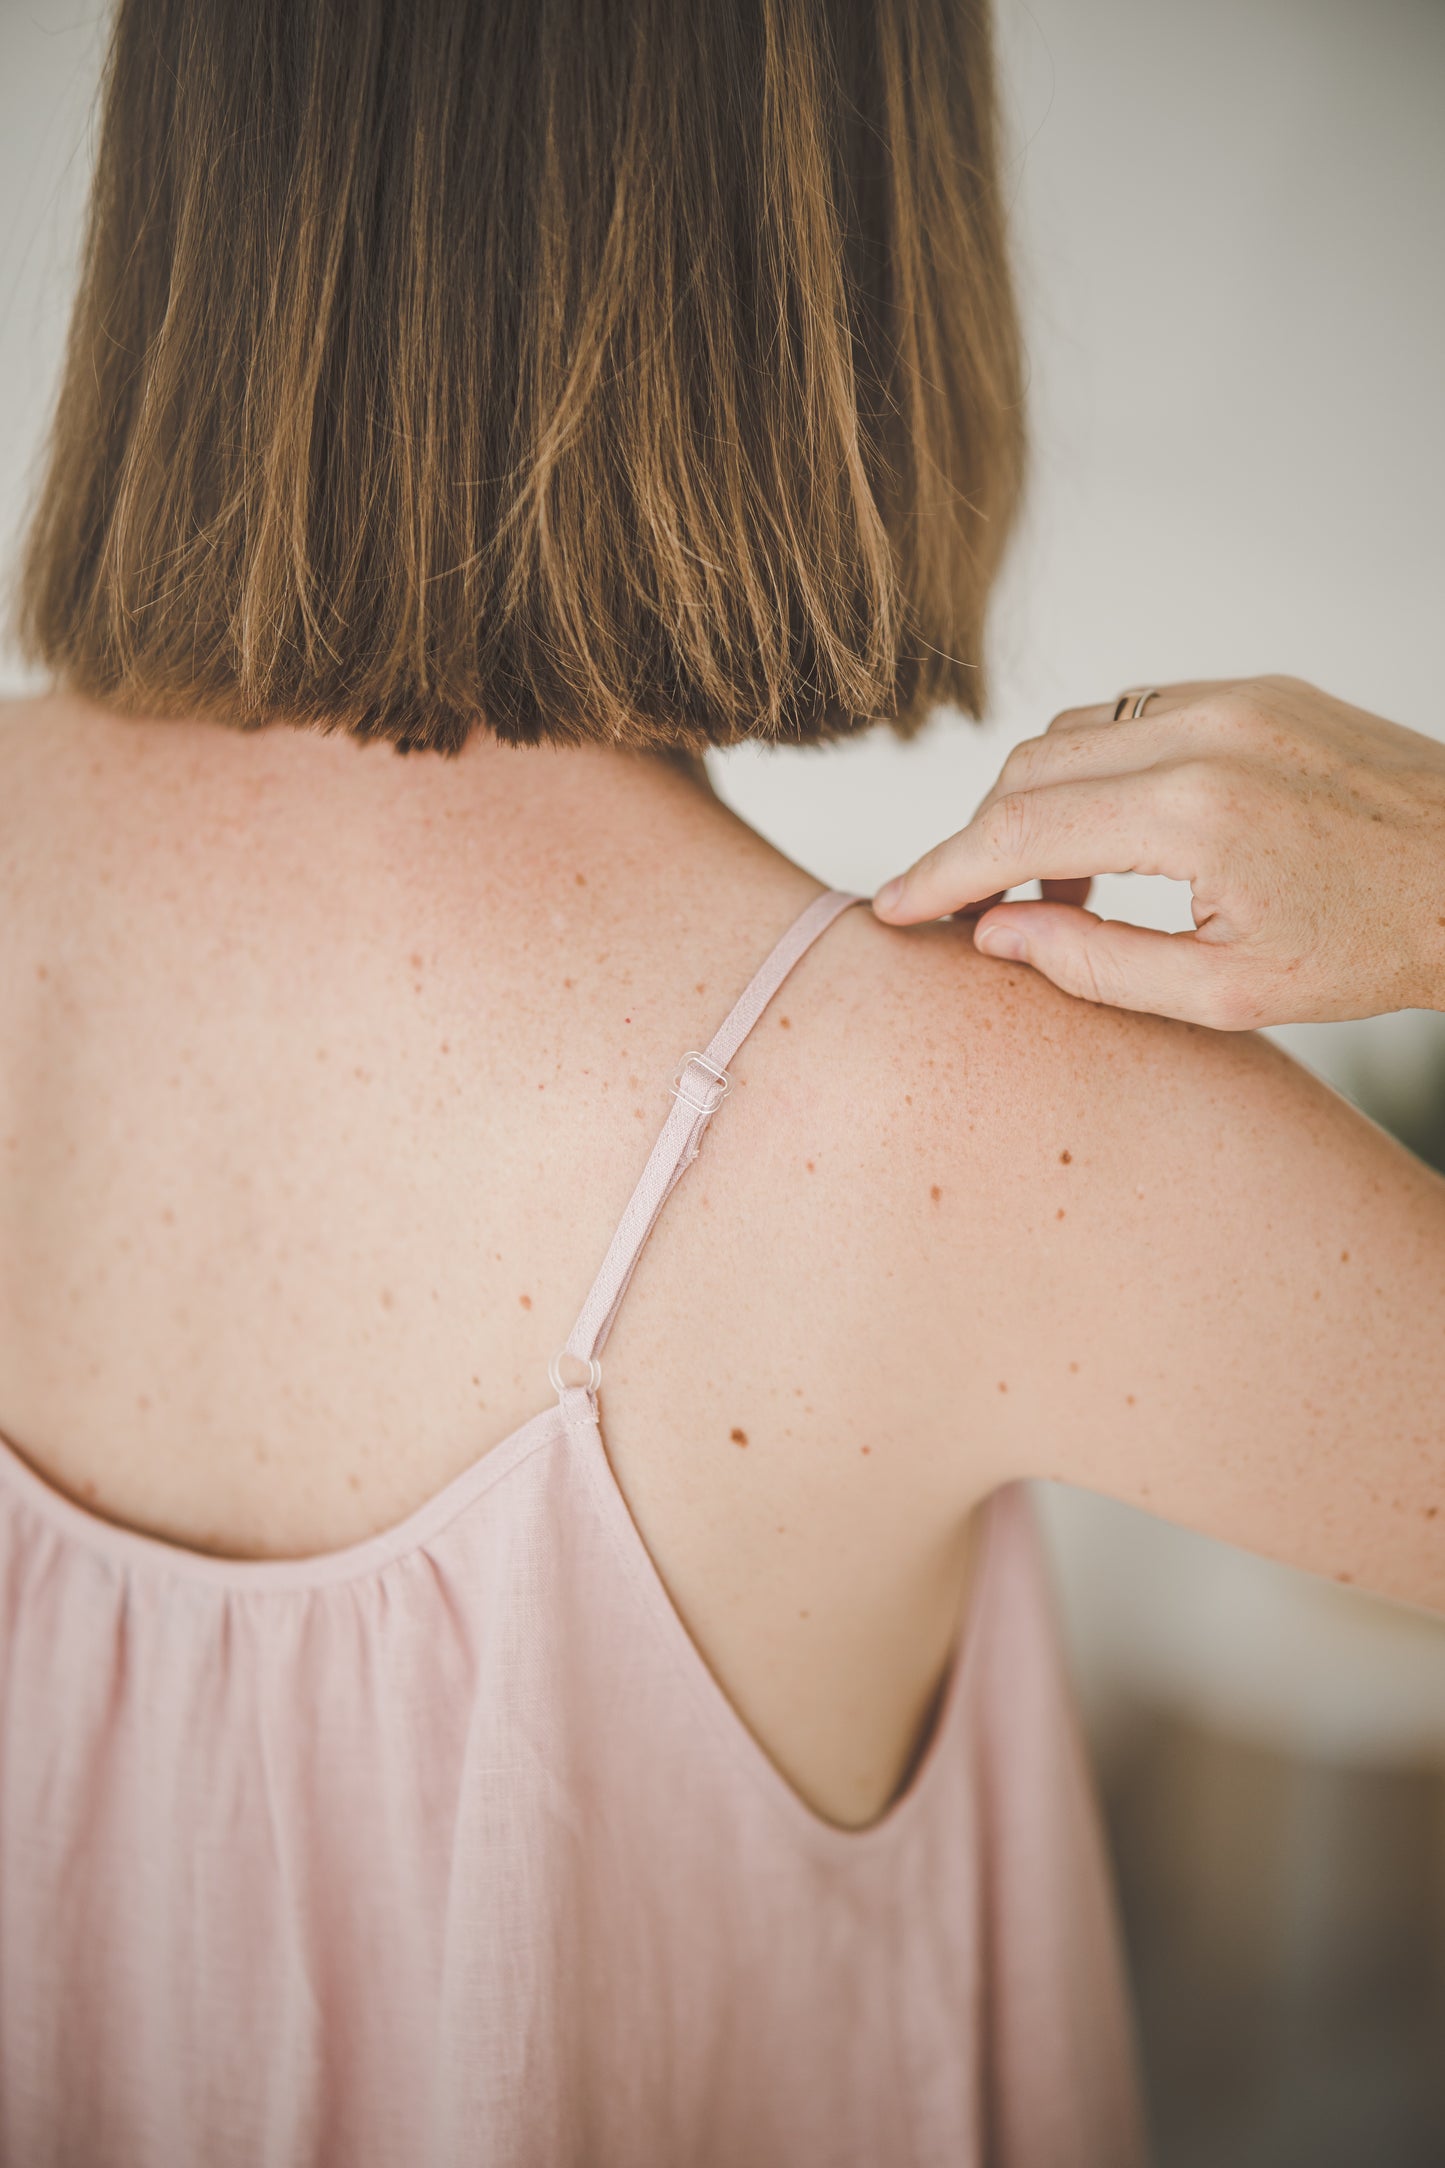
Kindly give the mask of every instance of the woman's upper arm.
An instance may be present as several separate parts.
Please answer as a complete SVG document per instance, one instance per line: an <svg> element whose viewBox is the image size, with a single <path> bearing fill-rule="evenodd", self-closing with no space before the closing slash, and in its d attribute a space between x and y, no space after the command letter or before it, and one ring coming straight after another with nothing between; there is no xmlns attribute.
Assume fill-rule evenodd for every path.
<svg viewBox="0 0 1445 2168"><path fill-rule="evenodd" d="M1057 1082L1026 1185L1035 1239L1019 1245L1010 1293L1033 1330L1007 1333L1018 1375L995 1381L1016 1472L1074 1481L1240 1545L1408 1602L1445 1610L1445 1182L1268 1042L1134 1018L1109 1027L1070 1017L1065 1037L1082 1022L1072 1085Z"/></svg>
<svg viewBox="0 0 1445 2168"><path fill-rule="evenodd" d="M890 1425L924 1511L965 1510L1010 1478L1055 1478L1099 1491L1222 1539L1404 1601L1445 1611L1445 1182L1268 1041L1076 1002L1024 968L977 957L962 927L875 932L887 948L849 958L877 1056L846 1112L874 1141L856 1173L847 1268L869 1256L869 1360L855 1371L881 1430Z"/></svg>

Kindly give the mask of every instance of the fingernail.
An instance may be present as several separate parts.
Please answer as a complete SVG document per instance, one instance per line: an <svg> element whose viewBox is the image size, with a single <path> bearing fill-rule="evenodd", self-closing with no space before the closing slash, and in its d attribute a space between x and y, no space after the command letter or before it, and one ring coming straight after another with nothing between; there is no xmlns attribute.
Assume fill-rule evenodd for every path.
<svg viewBox="0 0 1445 2168"><path fill-rule="evenodd" d="M1025 960L1028 953L1024 937L1013 928L1002 926L982 929L976 936L976 945L986 954L1009 960Z"/></svg>
<svg viewBox="0 0 1445 2168"><path fill-rule="evenodd" d="M875 909L886 911L894 908L902 901L905 885L904 878L900 876L891 879L878 891L873 899Z"/></svg>

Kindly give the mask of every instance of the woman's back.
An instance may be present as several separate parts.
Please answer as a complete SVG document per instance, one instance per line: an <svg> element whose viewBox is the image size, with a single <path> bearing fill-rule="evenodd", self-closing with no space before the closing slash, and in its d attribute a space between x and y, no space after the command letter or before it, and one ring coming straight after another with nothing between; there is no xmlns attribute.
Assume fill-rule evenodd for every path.
<svg viewBox="0 0 1445 2168"><path fill-rule="evenodd" d="M282 730L244 738L200 725L138 724L49 701L11 708L0 736L5 833L5 1244L1 1425L57 1484L110 1517L222 1555L290 1557L340 1547L397 1522L548 1402L547 1376L668 1107L668 1086L817 887L674 768L601 750L512 752L478 741L455 763ZM1402 1459L1412 1451L1421 1338L1403 1325L1388 1378L1378 1356L1421 1293L1404 1266L1415 1224L1430 1274L1437 1181L1267 1046L1068 1001L1029 973L980 960L955 926L896 933L852 911L804 959L745 1043L701 1165L647 1242L607 1349L607 1447L650 1550L731 1697L806 1798L839 1823L872 1820L900 1784L967 1591L970 1514L1001 1483L1023 1474L1084 1480L1310 1566L1347 1572L1389 1543L1385 1588L1430 1601L1436 1527L1422 1511L1417 1560L1402 1550L1380 1461L1342 1547L1337 1496L1274 1490L1310 1435L1325 1449L1370 1393Z"/></svg>
<svg viewBox="0 0 1445 2168"><path fill-rule="evenodd" d="M0 1831L10 1971L25 1993L0 2009L9 2098L0 2158L176 2159L525 2160L1126 2159L1136 2146L1124 2012L1100 1853L1021 1498L976 1506L992 1477L927 1474L929 1412L900 1371L888 1406L889 1275L911 1301L910 1110L937 1089L923 1044L858 1026L884 1000L876 951L901 947L858 912L807 912L809 884L674 773L533 753L424 774L346 745L228 740L51 711L12 711L4 739L15 850L5 1090L9 1160L4 1505L9 1786ZM546 1376L671 1100L665 1084L798 912L819 935L741 1048L703 1160L646 1242L606 1351L606 1452L580 1390L553 1397ZM607 845L607 833L650 837L648 863ZM57 2113L67 2038L79 2068ZM98 1516L169 1539L140 1546Z"/></svg>
<svg viewBox="0 0 1445 2168"><path fill-rule="evenodd" d="M459 764L428 763L338 741L133 724L49 708L12 710L3 737L9 824L6 1265L4 1429L51 1479L98 1512L189 1546L233 1556L293 1556L339 1548L399 1521L552 1398L547 1376L664 1115L680 1054L706 1040L772 941L817 890L690 782L649 762L478 748ZM897 1483L912 1418L886 1301L888 1246L948 1209L910 1127L912 1105L956 1085L893 1041L901 992L884 992L879 953L909 946L854 912L808 960L742 1051L735 1092L701 1170L649 1242L607 1351L607 1443L663 1572L721 1674L818 1808L845 1823L871 1820L895 1790L955 1627L967 1571L967 1504L956 1483L943 1518ZM900 1159L917 1159L911 1213Z"/></svg>
<svg viewBox="0 0 1445 2168"><path fill-rule="evenodd" d="M6 716L3 1377L7 1786L3 1802L5 2159L128 2158L449 2159L476 2140L497 2159L1126 2160L1137 2146L1122 1991L1096 1827L1016 1476L1063 1474L1296 1559L1429 1597L1439 1547L1411 1466L1434 1463L1432 1339L1397 1325L1439 1265L1435 1182L1265 1046L1096 1010L976 956L957 929L899 936L844 908L823 929L809 882L673 766L611 753L477 749L450 764L281 731L257 738L116 719L49 701ZM547 1381L680 1083L771 947L800 917L819 933L743 1039L697 1166L644 1241L606 1350L598 1433L586 1392ZM179 1545L137 1546L99 1516ZM1372 1456L1344 1457L1373 1417Z"/></svg>

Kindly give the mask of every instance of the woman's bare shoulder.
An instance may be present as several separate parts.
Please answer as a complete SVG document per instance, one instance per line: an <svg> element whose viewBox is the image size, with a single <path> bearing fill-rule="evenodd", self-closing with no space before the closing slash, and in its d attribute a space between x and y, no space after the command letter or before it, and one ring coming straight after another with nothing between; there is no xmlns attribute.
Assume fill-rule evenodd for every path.
<svg viewBox="0 0 1445 2168"><path fill-rule="evenodd" d="M872 1211L896 1198L889 1241L890 1328L914 1384L915 1414L949 1451L1008 1475L1053 1476L1098 1488L1205 1531L1411 1601L1445 1605L1445 1333L1445 1183L1268 1040L1111 1010L1064 996L1025 968L981 958L961 925L899 936L858 929L858 974L878 1030L857 1060L853 1084L889 1148L878 1153Z"/></svg>

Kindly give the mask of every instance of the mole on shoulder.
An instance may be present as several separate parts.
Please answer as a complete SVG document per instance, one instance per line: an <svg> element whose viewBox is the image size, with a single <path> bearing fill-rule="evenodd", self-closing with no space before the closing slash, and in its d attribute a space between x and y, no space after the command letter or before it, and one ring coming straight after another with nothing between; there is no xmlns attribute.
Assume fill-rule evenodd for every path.
<svg viewBox="0 0 1445 2168"><path fill-rule="evenodd" d="M942 1191L939 1185L935 1184L930 1187L930 1196L933 1202L937 1202L941 1199Z"/></svg>
<svg viewBox="0 0 1445 2168"><path fill-rule="evenodd" d="M1072 1163L1072 1153L1067 1147L1060 1152L1060 1164L1068 1165Z"/></svg>
<svg viewBox="0 0 1445 2168"><path fill-rule="evenodd" d="M519 1295L520 1306L525 1310L530 1310L532 1307L532 1299L528 1293L523 1293Z"/></svg>
<svg viewBox="0 0 1445 2168"><path fill-rule="evenodd" d="M746 1433L742 1428L735 1426L730 1431L731 1441L741 1447L746 1447L749 1441Z"/></svg>

